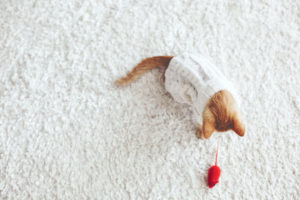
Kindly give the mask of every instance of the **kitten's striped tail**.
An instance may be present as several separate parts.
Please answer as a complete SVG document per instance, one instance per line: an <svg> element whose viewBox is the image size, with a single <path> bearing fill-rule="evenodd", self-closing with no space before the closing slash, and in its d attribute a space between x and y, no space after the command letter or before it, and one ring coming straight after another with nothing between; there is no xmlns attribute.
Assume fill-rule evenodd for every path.
<svg viewBox="0 0 300 200"><path fill-rule="evenodd" d="M152 69L159 67L166 67L168 66L170 61L173 57L174 56L157 56L148 58L142 60L139 64L134 67L135 68L124 77L116 81L116 84L120 86L125 86L131 83L137 79L144 74Z"/></svg>

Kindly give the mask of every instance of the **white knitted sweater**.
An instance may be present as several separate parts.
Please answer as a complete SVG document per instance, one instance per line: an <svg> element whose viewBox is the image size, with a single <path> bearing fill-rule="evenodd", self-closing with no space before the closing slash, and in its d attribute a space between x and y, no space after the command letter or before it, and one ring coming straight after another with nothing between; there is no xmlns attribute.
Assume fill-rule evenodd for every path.
<svg viewBox="0 0 300 200"><path fill-rule="evenodd" d="M193 111L195 123L202 124L202 113L210 97L211 97L217 92L221 90L228 90L233 96L238 103L239 101L238 96L230 82L226 78L220 70L207 58L201 55L184 54L180 56L175 56L170 62L165 75L165 87L167 91L171 94L175 101L180 103L184 103L190 105Z"/></svg>

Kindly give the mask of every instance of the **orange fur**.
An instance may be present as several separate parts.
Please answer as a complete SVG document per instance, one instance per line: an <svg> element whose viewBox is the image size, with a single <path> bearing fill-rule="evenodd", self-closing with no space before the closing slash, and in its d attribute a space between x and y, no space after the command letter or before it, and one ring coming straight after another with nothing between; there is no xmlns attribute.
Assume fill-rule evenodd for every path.
<svg viewBox="0 0 300 200"><path fill-rule="evenodd" d="M166 68L169 64L170 60L174 57L172 56L154 56L156 57L147 58L143 60L130 72L124 77L116 81L116 84L120 86L125 86L129 84L137 79L144 74L152 69L159 67L164 67Z"/></svg>
<svg viewBox="0 0 300 200"><path fill-rule="evenodd" d="M221 90L213 95L209 101L203 113L203 122L202 133L205 138L209 138L215 130L220 131L227 131L231 129L236 132L239 136L243 136L245 132L245 127L242 121L234 99L230 92L225 90Z"/></svg>
<svg viewBox="0 0 300 200"><path fill-rule="evenodd" d="M230 92L225 90L221 90L213 95L208 102L203 112L203 127L198 126L197 135L199 137L208 138L212 135L214 131L227 131L231 129L236 132L239 136L243 136L245 133L245 127L242 121L234 99ZM125 86L131 83L150 70L158 67L162 67L167 68L173 56L157 56L155 57L147 58L143 60L130 72L124 77L116 81L116 85ZM163 81L164 79L164 73L163 75Z"/></svg>

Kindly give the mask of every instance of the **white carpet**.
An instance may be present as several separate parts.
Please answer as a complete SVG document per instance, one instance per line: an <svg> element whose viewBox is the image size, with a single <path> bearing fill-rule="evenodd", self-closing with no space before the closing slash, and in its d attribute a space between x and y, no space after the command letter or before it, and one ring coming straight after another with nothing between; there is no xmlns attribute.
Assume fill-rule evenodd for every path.
<svg viewBox="0 0 300 200"><path fill-rule="evenodd" d="M133 0L115 1L81 0L73 1L49 0L35 1L1 0L0 8L0 199L200 199L300 199L300 193L300 29L300 2L295 0L213 1L163 0L143 1ZM208 140L197 140L189 109L175 103L166 92L160 79L161 71L153 70L131 86L121 89L114 86L113 81L127 72L144 57L167 54L177 55L185 51L202 53L211 57L238 86L243 102L242 112L247 126L247 133L242 139L233 133L215 134ZM222 170L220 183L210 191L206 184L207 170L214 162L217 139L220 141L219 164Z"/></svg>

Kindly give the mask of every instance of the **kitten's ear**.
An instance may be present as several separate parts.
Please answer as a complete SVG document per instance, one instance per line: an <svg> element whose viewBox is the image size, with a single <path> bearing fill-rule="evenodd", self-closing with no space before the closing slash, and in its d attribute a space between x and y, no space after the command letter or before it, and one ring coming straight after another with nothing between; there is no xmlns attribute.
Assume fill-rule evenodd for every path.
<svg viewBox="0 0 300 200"><path fill-rule="evenodd" d="M215 123L214 121L204 120L203 125L203 134L204 138L208 139L213 133L215 130Z"/></svg>
<svg viewBox="0 0 300 200"><path fill-rule="evenodd" d="M208 139L213 133L215 130L215 119L213 115L209 109L206 109L204 112L203 122L202 131L204 138Z"/></svg>
<svg viewBox="0 0 300 200"><path fill-rule="evenodd" d="M234 132L235 132L240 136L244 136L245 132L245 127L239 114L235 114L232 121L233 125L233 128L232 128Z"/></svg>

